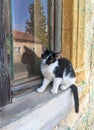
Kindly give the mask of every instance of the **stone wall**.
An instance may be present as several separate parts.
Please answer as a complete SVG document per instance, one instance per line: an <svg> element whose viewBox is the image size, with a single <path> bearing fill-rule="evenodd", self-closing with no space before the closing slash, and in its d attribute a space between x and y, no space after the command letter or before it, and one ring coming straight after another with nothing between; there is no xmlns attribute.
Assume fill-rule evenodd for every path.
<svg viewBox="0 0 94 130"><path fill-rule="evenodd" d="M59 122L53 129L54 130L86 130L93 130L94 128L94 110L93 112L94 106L94 87L93 89L94 83L94 0L85 0L85 12L84 10L85 16L85 34L84 36L85 40L84 44L85 54L84 58L85 64L85 80L83 86L83 92L80 93L80 111L78 115L73 112L73 111L64 119Z"/></svg>

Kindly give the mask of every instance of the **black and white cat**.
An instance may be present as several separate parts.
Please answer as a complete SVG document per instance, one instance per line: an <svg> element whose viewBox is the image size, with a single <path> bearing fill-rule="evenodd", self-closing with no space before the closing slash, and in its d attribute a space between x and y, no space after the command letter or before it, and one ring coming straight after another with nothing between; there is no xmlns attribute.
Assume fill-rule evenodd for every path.
<svg viewBox="0 0 94 130"><path fill-rule="evenodd" d="M75 112L78 113L79 111L79 104L78 91L76 86L75 83L76 78L74 70L71 63L68 59L64 58L62 58L58 57L58 54L52 51L47 49L48 48L44 48L43 52L41 56L42 60L41 67L41 71L44 77L44 79L41 87L39 88L37 88L37 92L42 92L46 89L49 84L49 83L53 82L53 86L51 90L52 95L53 94L57 94L59 88L59 86L61 90L67 90L68 88L72 88L71 89L73 93L75 104Z"/></svg>

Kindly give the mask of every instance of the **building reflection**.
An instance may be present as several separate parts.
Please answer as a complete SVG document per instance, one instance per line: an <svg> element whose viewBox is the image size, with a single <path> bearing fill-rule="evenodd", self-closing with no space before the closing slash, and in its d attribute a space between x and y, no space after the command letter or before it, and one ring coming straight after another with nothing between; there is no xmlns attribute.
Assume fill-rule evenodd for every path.
<svg viewBox="0 0 94 130"><path fill-rule="evenodd" d="M42 46L41 41L37 38L28 33L24 32L21 32L14 30L13 35L14 33L14 38L13 36L14 42L14 65L15 69L14 67L15 73L15 80L27 77L30 77L34 75L39 75L40 73L40 62L41 50Z"/></svg>

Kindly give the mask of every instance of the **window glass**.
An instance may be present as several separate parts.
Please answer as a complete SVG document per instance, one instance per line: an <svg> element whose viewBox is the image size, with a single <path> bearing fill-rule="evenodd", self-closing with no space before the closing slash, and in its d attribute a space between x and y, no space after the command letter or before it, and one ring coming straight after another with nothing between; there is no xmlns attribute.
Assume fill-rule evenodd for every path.
<svg viewBox="0 0 94 130"><path fill-rule="evenodd" d="M28 78L40 75L40 61L41 51L42 45L49 46L48 43L48 13L47 8L48 10L48 4L47 0L12 0L12 23L13 41L13 63L12 65L13 69L13 74L14 80L20 80L18 79Z"/></svg>

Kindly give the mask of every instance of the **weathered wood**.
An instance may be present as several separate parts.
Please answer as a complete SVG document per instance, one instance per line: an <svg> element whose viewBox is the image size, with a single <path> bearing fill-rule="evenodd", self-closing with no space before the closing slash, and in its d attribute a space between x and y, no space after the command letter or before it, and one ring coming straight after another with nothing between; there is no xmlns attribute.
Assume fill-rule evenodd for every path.
<svg viewBox="0 0 94 130"><path fill-rule="evenodd" d="M69 1L71 0L63 0L63 6L62 21L62 55L67 58L70 59L71 59L72 40L74 39L72 39L73 35L73 0Z"/></svg>
<svg viewBox="0 0 94 130"><path fill-rule="evenodd" d="M54 13L55 9L54 5L55 7L55 1L53 0L48 0L48 15L49 13L48 19L48 23L49 29L48 27L49 38L49 42L50 48L51 50L55 50L55 43L54 45L55 41L55 11Z"/></svg>
<svg viewBox="0 0 94 130"><path fill-rule="evenodd" d="M85 81L84 82L85 78L85 66L84 68L85 62L85 52L84 54L85 48L84 50L85 44L84 38L85 40L84 35L85 37L85 0L79 0L78 3L78 8L79 6L78 11L78 33L77 48L77 65L76 69L77 71L79 68L79 72L77 72L77 78L78 76L77 81L77 82L81 82L84 83Z"/></svg>
<svg viewBox="0 0 94 130"><path fill-rule="evenodd" d="M74 0L73 3L73 34L72 38L73 36L72 50L71 59L75 69L77 68L77 51L78 41L77 43L78 39L78 14L79 16L78 11L79 8L77 7L79 6L78 3L79 0Z"/></svg>
<svg viewBox="0 0 94 130"><path fill-rule="evenodd" d="M49 29L48 27L49 37L50 48L56 52L60 52L61 50L62 42L61 44L62 39L62 35L61 37L62 31L62 1L64 0L48 0L48 15L49 13L48 21Z"/></svg>
<svg viewBox="0 0 94 130"><path fill-rule="evenodd" d="M77 74L77 81L80 82L80 81L83 82L84 80L84 72L85 74L84 65L84 35L85 19L85 0L63 0L63 11L62 22L63 20L62 25L62 55L72 61L72 62Z"/></svg>
<svg viewBox="0 0 94 130"><path fill-rule="evenodd" d="M79 13L78 20L78 40L77 53L78 57L77 55L77 67L79 68L80 66L80 68L84 67L84 39L85 25L85 0L79 0L79 4L78 13Z"/></svg>
<svg viewBox="0 0 94 130"><path fill-rule="evenodd" d="M55 24L55 52L61 52L61 45L62 47L61 42L62 38L61 40L62 35L61 37L62 31L62 0L55 0L55 20L54 18Z"/></svg>
<svg viewBox="0 0 94 130"><path fill-rule="evenodd" d="M7 50L7 38L9 37L10 33L10 25L9 27L10 21L7 19L11 19L9 18L10 12L10 0L5 0L7 1L1 0L0 1L0 107L5 105L11 101L10 96L11 95L10 92L10 79L9 66L7 65L9 65L8 61L10 60L8 60L10 56L8 55Z"/></svg>

